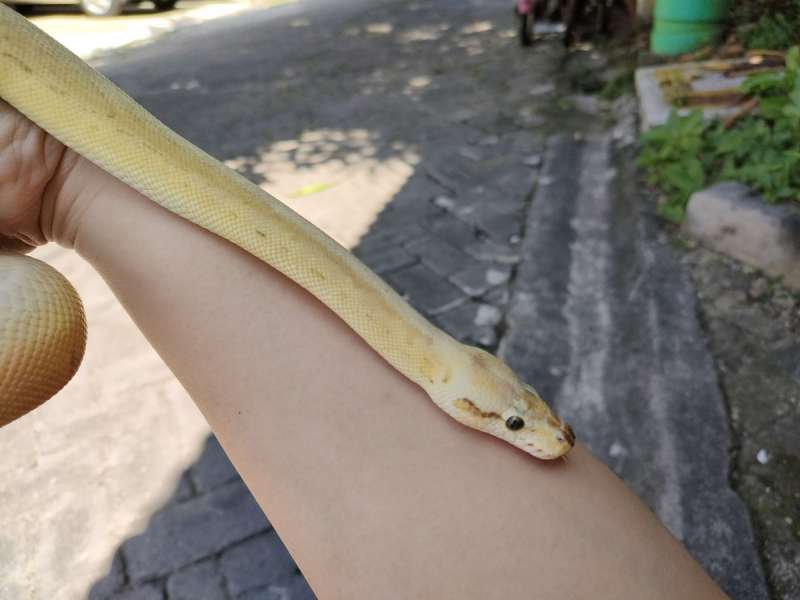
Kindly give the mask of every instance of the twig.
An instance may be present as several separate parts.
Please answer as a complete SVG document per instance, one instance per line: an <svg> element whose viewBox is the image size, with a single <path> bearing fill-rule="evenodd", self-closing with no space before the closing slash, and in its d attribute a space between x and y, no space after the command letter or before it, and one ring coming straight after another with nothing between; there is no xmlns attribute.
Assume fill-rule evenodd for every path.
<svg viewBox="0 0 800 600"><path fill-rule="evenodd" d="M701 91L692 91L686 94L683 98L684 106L728 106L735 105L743 99L743 95L738 88L725 88L725 89Z"/></svg>
<svg viewBox="0 0 800 600"><path fill-rule="evenodd" d="M729 129L742 118L750 113L758 107L759 103L759 99L756 97L752 97L739 106L738 110L734 113L725 118L722 122L724 128Z"/></svg>
<svg viewBox="0 0 800 600"><path fill-rule="evenodd" d="M748 51L745 56L748 60L755 57L767 57L784 60L785 58L785 52L780 50L757 49L753 49Z"/></svg>

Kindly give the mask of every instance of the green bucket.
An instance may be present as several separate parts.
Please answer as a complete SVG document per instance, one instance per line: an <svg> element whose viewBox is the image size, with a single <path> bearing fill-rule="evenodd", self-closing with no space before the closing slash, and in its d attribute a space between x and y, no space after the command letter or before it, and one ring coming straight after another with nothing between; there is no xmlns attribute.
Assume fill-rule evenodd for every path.
<svg viewBox="0 0 800 600"><path fill-rule="evenodd" d="M730 0L657 0L654 15L655 20L692 23L723 23L727 18L730 7Z"/></svg>
<svg viewBox="0 0 800 600"><path fill-rule="evenodd" d="M724 26L716 24L684 23L661 21L657 21L654 25L651 35L651 51L656 54L667 55L676 55L692 51L707 45L715 43L723 33Z"/></svg>
<svg viewBox="0 0 800 600"><path fill-rule="evenodd" d="M730 7L730 0L657 0L655 10L655 19L651 37L651 51L657 54L670 55L682 54L716 42L724 31L724 23Z"/></svg>

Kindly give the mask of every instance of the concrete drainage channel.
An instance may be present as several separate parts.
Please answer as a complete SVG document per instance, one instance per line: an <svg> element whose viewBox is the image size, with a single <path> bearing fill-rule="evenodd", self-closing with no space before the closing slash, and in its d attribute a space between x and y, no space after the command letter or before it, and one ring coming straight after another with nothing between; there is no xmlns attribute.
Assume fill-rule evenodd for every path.
<svg viewBox="0 0 800 600"><path fill-rule="evenodd" d="M771 205L746 186L733 182L721 182L691 195L682 229L673 236L672 245L683 254L681 261L687 265L697 292L700 320L716 365L717 377L731 424L730 483L749 509L755 535L772 599L785 600L800 598L800 436L800 323L800 210L795 203ZM670 112L654 76L655 68L638 69L636 83L640 106L640 125L645 129L665 121ZM666 66L670 68L692 68L692 64ZM655 197L646 200L655 206Z"/></svg>

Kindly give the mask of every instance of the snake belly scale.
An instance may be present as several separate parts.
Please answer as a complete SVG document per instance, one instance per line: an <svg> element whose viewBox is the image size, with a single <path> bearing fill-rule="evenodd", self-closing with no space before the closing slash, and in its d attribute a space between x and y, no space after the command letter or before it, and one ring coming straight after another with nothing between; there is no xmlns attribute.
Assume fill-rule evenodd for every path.
<svg viewBox="0 0 800 600"><path fill-rule="evenodd" d="M575 444L573 431L553 414L549 407L500 360L482 350L463 345L429 323L382 280L331 238L261 189L168 129L116 86L6 6L0 5L0 97L57 139L169 211L233 243L278 270L324 303L395 369L422 388L436 405L462 424L499 437L539 459L562 457ZM12 405L9 369L0 363L0 409L0 416L8 422L50 397L32 398L24 410L7 408ZM2 319L15 319L15 312L25 313L19 302L6 309Z"/></svg>

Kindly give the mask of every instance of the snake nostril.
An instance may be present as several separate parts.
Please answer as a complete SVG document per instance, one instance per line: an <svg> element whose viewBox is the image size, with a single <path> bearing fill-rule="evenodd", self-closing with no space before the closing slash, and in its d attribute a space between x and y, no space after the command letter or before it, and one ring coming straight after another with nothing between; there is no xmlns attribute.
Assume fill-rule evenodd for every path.
<svg viewBox="0 0 800 600"><path fill-rule="evenodd" d="M572 446L574 445L576 438L575 434L573 430L569 424L564 424L562 431L563 432L567 442Z"/></svg>

